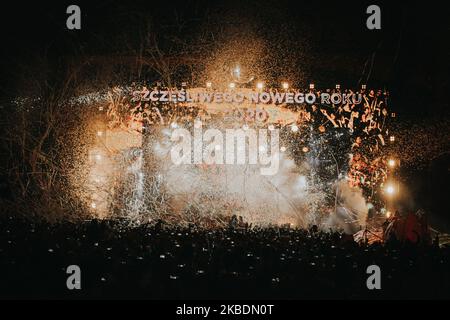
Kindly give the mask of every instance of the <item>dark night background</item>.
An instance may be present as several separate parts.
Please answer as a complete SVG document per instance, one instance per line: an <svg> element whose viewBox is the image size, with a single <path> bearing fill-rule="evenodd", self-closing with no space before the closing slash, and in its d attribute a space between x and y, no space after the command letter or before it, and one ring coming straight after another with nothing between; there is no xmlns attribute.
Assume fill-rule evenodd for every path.
<svg viewBox="0 0 450 320"><path fill-rule="evenodd" d="M374 87L388 87L395 102L392 106L404 116L433 116L448 112L449 103L446 97L449 87L448 81L450 24L444 7L440 2L364 1L231 1L120 1L76 2L82 9L82 28L78 31L68 31L65 25L67 6L75 2L62 1L57 3L45 2L23 4L18 2L6 5L2 10L1 26L2 38L2 94L9 94L17 65L25 62L37 54L45 51L56 58L77 54L80 50L88 54L118 54L122 34L127 34L131 38L135 37L137 14L155 21L156 28L161 27L157 32L164 32L163 25L170 25L176 19L184 19L187 23L181 34L183 36L196 32L209 12L219 13L223 20L215 22L219 25L238 24L250 21L258 26L260 34L270 41L276 42L282 32L288 29L291 43L290 49L295 51L297 46L308 46L309 57L302 57L302 61L288 61L293 65L307 68L310 82L326 85L333 85L338 81L344 85L353 86L366 81ZM368 30L365 25L368 15L364 12L371 3L380 5L382 12L382 30ZM372 62L374 56L371 75L367 72ZM364 74L364 66L368 60L368 65Z"/></svg>
<svg viewBox="0 0 450 320"><path fill-rule="evenodd" d="M277 40L282 39L282 52L291 51L286 56L294 58L287 60L280 56L280 65L290 65L288 77L296 78L295 70L302 70L306 78L298 79L297 84L302 87L313 81L319 87L334 86L335 82L348 87L355 87L366 82L370 87L385 88L391 92L391 110L398 113L398 121L426 127L449 118L449 55L450 23L444 2L417 1L259 1L211 1L106 1L88 2L72 1L23 3L18 1L3 5L0 26L2 43L0 58L0 94L3 101L20 93L19 81L22 67L32 63L36 56L46 54L55 69L61 68L66 58L79 55L104 57L126 54L123 44L124 39L137 42L138 22L147 17L152 20L156 33L175 32L169 26L181 19L185 22L178 35L187 38L199 31L210 14L223 18L209 23L219 28L231 25L239 30L240 24L257 26L257 33L276 48ZM431 208L436 216L447 222L450 209L446 197L450 194L449 183L449 158L447 153L420 167L409 166L405 171L411 191L419 206ZM66 29L66 9L69 4L79 4L82 14L82 30L70 31ZM368 30L366 26L366 7L371 4L380 5L382 14L382 30ZM440 140L443 145L449 145L448 127L444 127ZM297 56L295 52L298 47L306 47L306 54ZM144 76L149 80L154 80L156 76L150 73ZM412 141L403 143L414 144L415 136L405 136ZM274 74L275 78L284 74Z"/></svg>

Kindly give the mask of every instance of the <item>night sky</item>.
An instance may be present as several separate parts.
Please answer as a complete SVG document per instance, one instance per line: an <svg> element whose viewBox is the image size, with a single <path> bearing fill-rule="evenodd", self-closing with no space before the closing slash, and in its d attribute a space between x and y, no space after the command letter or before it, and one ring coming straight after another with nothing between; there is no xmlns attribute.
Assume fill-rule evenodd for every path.
<svg viewBox="0 0 450 320"><path fill-rule="evenodd" d="M1 28L3 43L1 50L2 84L2 95L10 95L14 90L14 80L19 66L28 61L36 54L45 52L51 57L59 58L79 53L108 55L118 54L123 37L136 38L137 16L150 18L159 32L165 32L162 25L169 25L178 19L186 21L182 36L196 33L209 15L224 17L213 24L225 28L230 25L243 26L241 30L245 33L246 25L256 26L257 32L269 43L277 43L282 37L283 47L295 51L298 46L306 47L306 56L282 62L291 64L291 71L298 67L307 74L307 82L313 82L320 86L332 86L336 83L351 87L366 82L373 87L388 88L393 99L392 108L401 112L405 116L434 116L449 112L449 103L446 96L449 91L448 71L449 67L449 20L442 5L425 2L378 1L374 2L360 1L236 1L121 1L75 2L62 1L54 4L50 2L36 2L25 5L20 2L9 4L2 9ZM68 31L65 25L67 4L79 4L82 12L82 29L78 31ZM365 25L367 17L365 10L369 4L378 4L382 11L382 30L368 30Z"/></svg>

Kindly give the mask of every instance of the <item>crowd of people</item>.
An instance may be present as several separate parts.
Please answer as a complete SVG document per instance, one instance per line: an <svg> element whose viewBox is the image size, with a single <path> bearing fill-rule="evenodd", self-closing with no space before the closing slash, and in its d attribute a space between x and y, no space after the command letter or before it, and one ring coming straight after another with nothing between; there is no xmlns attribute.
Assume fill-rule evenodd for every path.
<svg viewBox="0 0 450 320"><path fill-rule="evenodd" d="M309 229L298 229L288 227L261 227L233 224L225 228L201 229L194 226L182 227L168 226L161 222L144 224L136 227L127 227L119 220L91 220L77 223L63 222L52 224L11 216L0 216L0 269L2 276L0 287L0 298L140 298L153 299L176 298L258 298L262 299L363 298L450 298L450 248L433 245L423 245L395 242L388 244L377 242L370 244L357 244L352 238L335 231L324 231L314 226ZM71 265L78 265L81 271L81 290L69 290L65 284L69 275L66 269ZM379 266L381 271L381 290L369 290L366 283L368 278L367 267L374 264Z"/></svg>

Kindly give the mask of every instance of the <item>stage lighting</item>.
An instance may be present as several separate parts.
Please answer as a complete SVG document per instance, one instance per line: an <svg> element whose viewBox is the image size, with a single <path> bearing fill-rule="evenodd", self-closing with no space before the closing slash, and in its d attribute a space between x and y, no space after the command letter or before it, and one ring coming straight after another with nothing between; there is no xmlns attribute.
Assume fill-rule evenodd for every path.
<svg viewBox="0 0 450 320"><path fill-rule="evenodd" d="M310 89L314 89L315 85L314 87L314 84L310 84L309 87Z"/></svg>
<svg viewBox="0 0 450 320"><path fill-rule="evenodd" d="M391 143L392 142L395 142L395 136L391 135L389 139Z"/></svg>
<svg viewBox="0 0 450 320"><path fill-rule="evenodd" d="M388 162L389 167L393 168L394 166L395 168L396 163L394 159L389 159Z"/></svg>
<svg viewBox="0 0 450 320"><path fill-rule="evenodd" d="M282 84L282 88L286 90L289 88L289 84L287 82L283 82Z"/></svg>
<svg viewBox="0 0 450 320"><path fill-rule="evenodd" d="M240 73L241 71L239 66L235 66L237 67L233 70L233 74L236 78L240 78Z"/></svg>
<svg viewBox="0 0 450 320"><path fill-rule="evenodd" d="M392 184L388 184L387 186L386 184L385 191L388 195L392 195L395 194L396 191L394 186Z"/></svg>

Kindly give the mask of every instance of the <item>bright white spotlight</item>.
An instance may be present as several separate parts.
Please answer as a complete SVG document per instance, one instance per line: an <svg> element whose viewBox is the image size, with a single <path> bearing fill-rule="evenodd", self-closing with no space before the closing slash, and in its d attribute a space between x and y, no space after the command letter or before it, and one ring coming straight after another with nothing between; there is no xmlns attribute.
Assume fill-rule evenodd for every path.
<svg viewBox="0 0 450 320"><path fill-rule="evenodd" d="M282 84L282 88L286 90L287 89L289 88L289 84L287 82L283 82Z"/></svg>
<svg viewBox="0 0 450 320"><path fill-rule="evenodd" d="M394 159L389 159L388 162L389 167L395 167L396 163Z"/></svg>
<svg viewBox="0 0 450 320"><path fill-rule="evenodd" d="M239 66L236 66L236 67L233 72L233 73L236 78L240 78L241 71Z"/></svg>
<svg viewBox="0 0 450 320"><path fill-rule="evenodd" d="M395 188L392 184L388 184L385 189L386 193L389 195L393 195L395 192Z"/></svg>
<svg viewBox="0 0 450 320"><path fill-rule="evenodd" d="M389 139L391 143L392 142L395 142L395 136L391 135Z"/></svg>
<svg viewBox="0 0 450 320"><path fill-rule="evenodd" d="M257 89L259 89L260 90L264 88L264 84L262 82L258 82L257 85Z"/></svg>

